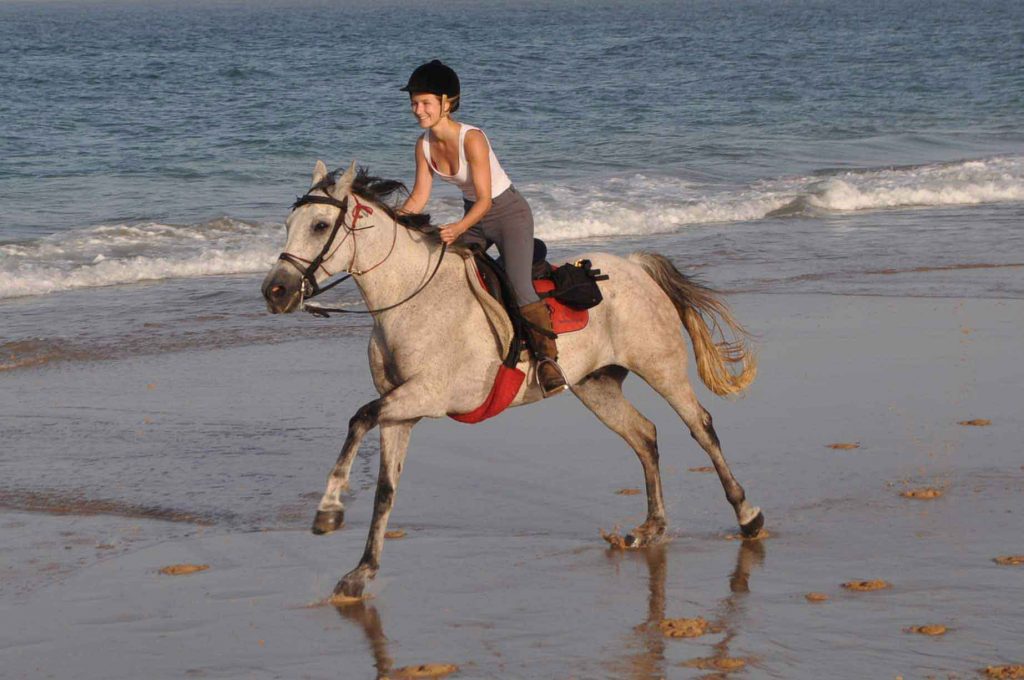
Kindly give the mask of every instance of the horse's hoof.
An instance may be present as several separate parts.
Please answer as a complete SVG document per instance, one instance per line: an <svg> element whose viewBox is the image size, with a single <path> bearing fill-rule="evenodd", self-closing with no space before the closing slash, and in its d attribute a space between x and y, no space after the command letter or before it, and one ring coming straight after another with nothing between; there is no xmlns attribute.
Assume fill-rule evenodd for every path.
<svg viewBox="0 0 1024 680"><path fill-rule="evenodd" d="M755 517L745 524L740 525L741 535L745 538L752 538L758 535L761 531L764 525L764 514L759 510Z"/></svg>
<svg viewBox="0 0 1024 680"><path fill-rule="evenodd" d="M640 549L656 545L663 540L665 532L665 526L658 526L654 529L650 529L642 526L634 529L634 533L630 533L623 537L624 547L633 550Z"/></svg>
<svg viewBox="0 0 1024 680"><path fill-rule="evenodd" d="M320 535L330 533L342 527L344 523L344 509L337 510L318 510L311 529L313 534Z"/></svg>
<svg viewBox="0 0 1024 680"><path fill-rule="evenodd" d="M337 583L334 589L331 600L334 602L350 602L362 599L365 585L364 578L354 577L350 574Z"/></svg>

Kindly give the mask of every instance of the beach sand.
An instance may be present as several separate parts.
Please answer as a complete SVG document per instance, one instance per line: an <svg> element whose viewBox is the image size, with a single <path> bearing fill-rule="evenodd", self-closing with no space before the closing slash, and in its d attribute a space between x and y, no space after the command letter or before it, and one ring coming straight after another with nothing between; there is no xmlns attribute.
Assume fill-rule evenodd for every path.
<svg viewBox="0 0 1024 680"><path fill-rule="evenodd" d="M433 420L417 425L389 527L407 534L386 543L380 572L365 603L338 608L324 604L337 580L357 563L366 538L376 473L376 436L370 433L353 468L345 528L329 536L312 536L308 527L351 414L374 396L368 377L364 337L342 337L49 365L0 373L3 455L0 459L0 676L7 678L376 678L419 664L456 664L452 678L691 678L719 672L738 677L970 677L988 665L1022 663L1020 603L1024 601L1024 567L993 563L994 556L1024 554L1020 333L1024 326L1024 301L743 294L729 298L739 319L759 335L760 374L746 398L728 403L696 387L714 421L728 461L751 501L764 509L770 536L762 541L726 540L738 530L716 475L687 472L709 462L667 405L634 377L626 392L657 425L671 540L641 553L610 551L599 530L627 529L644 520L645 499L616 491L643 487L640 465L627 447L568 394L473 426ZM695 638L668 638L659 629L662 619L706 618L710 632ZM892 585L876 592L849 592L841 583L877 578ZM901 497L901 492L924 487L944 489L928 502ZM947 626L943 636L908 635L904 629L927 624ZM176 564L209 565L205 570L170 576L159 569ZM859 449L830 450L834 442L858 442ZM815 604L804 599L813 590L830 598ZM958 422L984 418L990 426L962 426Z"/></svg>

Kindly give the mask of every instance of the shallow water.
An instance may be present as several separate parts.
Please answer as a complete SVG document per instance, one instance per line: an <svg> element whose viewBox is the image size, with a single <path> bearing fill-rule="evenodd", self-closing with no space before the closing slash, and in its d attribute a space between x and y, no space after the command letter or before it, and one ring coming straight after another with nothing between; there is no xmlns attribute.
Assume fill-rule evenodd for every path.
<svg viewBox="0 0 1024 680"><path fill-rule="evenodd" d="M1022 376L1013 358L1024 311L1016 300L919 299L804 295L738 295L732 299L739 318L761 333L761 374L748 397L732 404L703 395L735 473L768 518L769 538L756 543L726 539L737 530L716 476L688 471L707 462L665 403L631 379L628 394L658 425L672 541L645 553L609 552L598 532L643 521L644 498L614 493L643 480L634 456L573 399L564 397L474 426L432 420L417 427L391 524L408 535L387 543L372 599L362 608L315 607L362 553L376 468L373 434L354 465L346 528L325 538L308 534L309 523L348 417L370 394L362 336L133 356L7 372L0 377L2 441L17 443L0 459L4 578L0 616L21 625L5 635L0 664L14 674L87 678L174 677L369 677L418 662L457 663L462 677L698 677L708 672L679 665L697 657L742 658L749 664L737 677L969 676L985 664L1019 662L1020 568L997 566L992 557L1021 553L1019 516L1024 477L1019 449L1020 415L1014 397ZM663 639L656 625L660 618L704 616L722 631L694 640ZM884 578L893 588L875 593L847 593L842 581ZM208 571L181 577L159 576L157 568L183 562L211 565ZM46 500L96 515L24 514ZM936 501L905 500L899 492L927 485L946 489ZM935 623L951 629L939 639L903 633L905 627ZM958 420L990 418L989 427L964 427ZM812 590L831 596L821 605L803 599ZM861 448L842 451L825 445L854 440ZM192 522L166 522L168 513L188 513Z"/></svg>

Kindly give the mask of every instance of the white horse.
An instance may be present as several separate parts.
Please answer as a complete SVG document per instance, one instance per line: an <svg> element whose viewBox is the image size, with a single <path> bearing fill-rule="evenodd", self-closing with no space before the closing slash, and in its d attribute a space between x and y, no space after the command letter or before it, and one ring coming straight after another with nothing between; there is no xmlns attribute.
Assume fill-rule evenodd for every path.
<svg viewBox="0 0 1024 680"><path fill-rule="evenodd" d="M303 306L304 297L335 273L350 271L368 307L376 313L368 350L372 378L380 397L361 407L351 419L345 444L331 473L313 525L313 533L328 533L343 525L344 507L340 496L362 437L375 426L380 427L380 464L372 519L365 550L357 567L343 577L335 587L335 596L358 598L378 570L386 526L403 467L412 428L420 420L473 411L488 395L502 357L484 310L468 284L463 254L449 250L446 257L434 230L423 228L427 217L399 215L386 199L401 185L349 169L338 178L319 160L313 172L313 186L288 216L286 249L261 286L270 312L289 313ZM583 256L611 277L600 285L605 300L591 311L586 329L559 337L560 364L576 397L635 450L644 469L648 506L647 519L624 538L625 547L638 548L661 541L666 531L655 426L625 399L620 386L632 370L671 404L713 463L744 536L756 535L765 523L760 509L750 504L725 461L709 413L699 404L687 376L687 348L680 321L692 340L700 378L717 395L739 394L753 381L757 366L743 339L747 336L716 293L681 274L664 256L637 252L625 258L594 252ZM543 397L532 366L519 364L528 374L512 405L530 404ZM705 316L720 334L720 321L730 328L737 340L716 342Z"/></svg>

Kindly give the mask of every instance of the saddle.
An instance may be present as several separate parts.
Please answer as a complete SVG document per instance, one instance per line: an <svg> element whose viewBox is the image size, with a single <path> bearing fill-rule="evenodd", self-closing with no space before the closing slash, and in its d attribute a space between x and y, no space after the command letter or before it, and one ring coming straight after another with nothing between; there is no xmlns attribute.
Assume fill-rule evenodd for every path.
<svg viewBox="0 0 1024 680"><path fill-rule="evenodd" d="M591 269L589 259L556 267L547 262L547 246L541 239L534 239L532 276L534 289L547 305L551 313L553 331L558 335L579 331L589 324L589 308L601 303L601 293L595 282L609 279L608 275L602 275L599 270ZM481 248L474 248L473 252L478 274L484 287L494 299L500 302L516 328L520 325L516 323L521 316L505 272L501 258L492 259Z"/></svg>
<svg viewBox="0 0 1024 680"><path fill-rule="evenodd" d="M467 278L488 319L497 344L506 353L498 369L491 392L480 406L468 413L448 414L451 418L464 423L476 423L496 415L505 409L516 397L525 379L525 374L518 367L523 347L528 337L526 330L529 323L521 314L510 283L501 265L478 248L473 248L472 256L467 256L465 262ZM557 277L563 284L558 286L553 278L559 270L546 261L546 246L535 238L534 265L534 288L551 309L554 334L570 333L585 328L589 321L589 312L563 303L554 296L568 292L572 301L585 300L584 305L593 306L600 302L600 293L595 281L608 279L589 267L589 261L581 261L580 265L563 265L563 269L574 275Z"/></svg>

